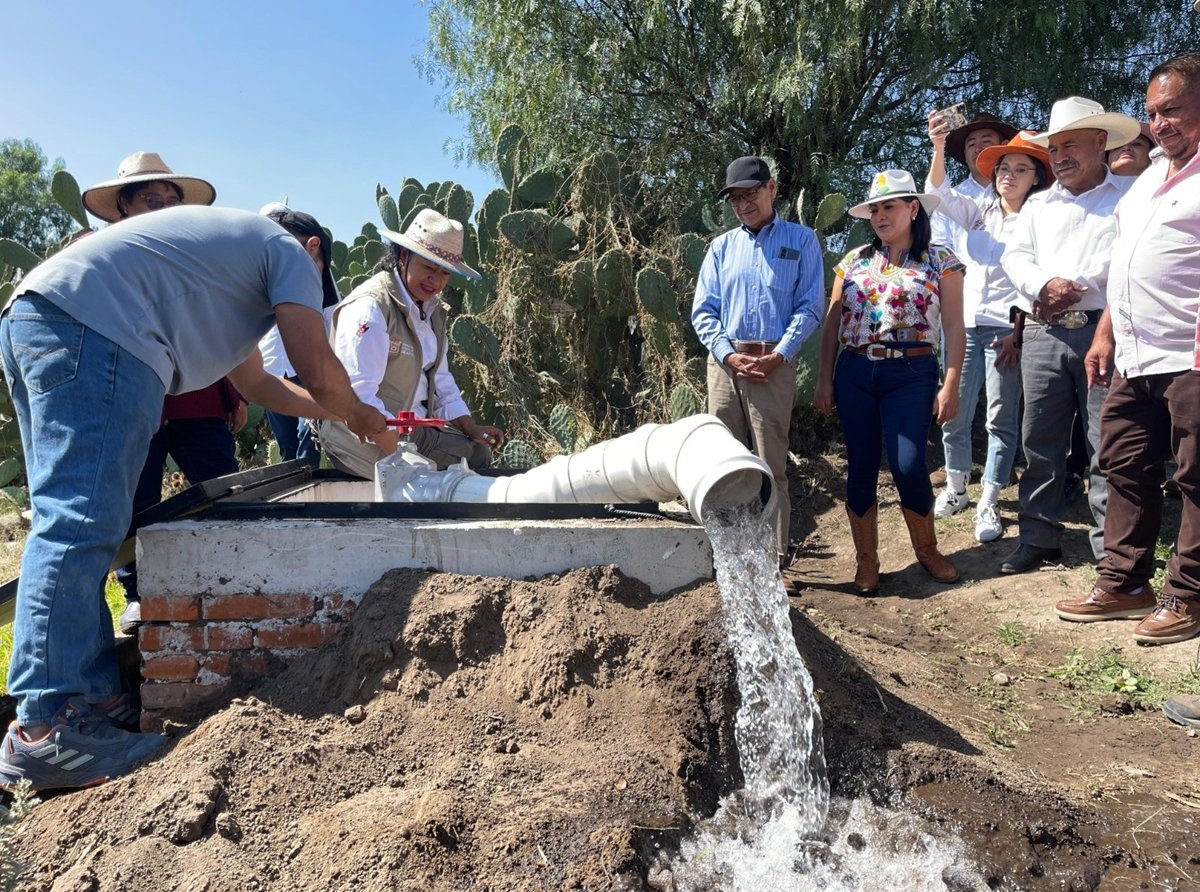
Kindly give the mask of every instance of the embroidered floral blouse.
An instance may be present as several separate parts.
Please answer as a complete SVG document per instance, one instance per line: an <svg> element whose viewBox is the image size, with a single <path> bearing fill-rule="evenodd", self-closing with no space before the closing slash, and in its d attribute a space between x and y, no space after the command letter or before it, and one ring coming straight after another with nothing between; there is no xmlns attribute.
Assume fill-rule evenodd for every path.
<svg viewBox="0 0 1200 892"><path fill-rule="evenodd" d="M885 249L866 257L866 246L861 246L848 253L835 268L835 274L842 277L842 315L839 338L841 345L859 347L878 342L893 342L938 344L940 328L940 282L944 275L963 272L964 266L950 250L940 245L930 245L924 260L914 261L904 255L902 265L888 263Z"/></svg>

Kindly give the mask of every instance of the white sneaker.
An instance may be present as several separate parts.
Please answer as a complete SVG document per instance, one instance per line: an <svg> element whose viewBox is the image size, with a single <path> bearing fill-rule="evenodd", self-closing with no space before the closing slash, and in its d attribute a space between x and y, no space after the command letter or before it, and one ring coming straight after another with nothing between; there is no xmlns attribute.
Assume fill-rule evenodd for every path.
<svg viewBox="0 0 1200 892"><path fill-rule="evenodd" d="M934 508L934 516L938 518L948 517L968 507L969 499L966 491L958 492L953 491L949 485L937 497Z"/></svg>
<svg viewBox="0 0 1200 892"><path fill-rule="evenodd" d="M141 623L140 601L129 601L119 617L118 624L118 628L121 633L127 635L137 635L137 630Z"/></svg>
<svg viewBox="0 0 1200 892"><path fill-rule="evenodd" d="M978 506L974 519L976 540L982 543L990 542L1000 538L1003 532L1003 527L994 504L983 504Z"/></svg>

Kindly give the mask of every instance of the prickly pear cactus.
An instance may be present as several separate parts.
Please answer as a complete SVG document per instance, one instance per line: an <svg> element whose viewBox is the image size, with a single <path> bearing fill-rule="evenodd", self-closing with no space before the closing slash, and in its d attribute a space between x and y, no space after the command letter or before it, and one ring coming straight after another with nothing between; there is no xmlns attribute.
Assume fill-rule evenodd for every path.
<svg viewBox="0 0 1200 892"><path fill-rule="evenodd" d="M498 457L497 466L502 467L520 469L528 469L542 464L542 456L535 448L525 441L518 439L513 439L506 442L502 448Z"/></svg>
<svg viewBox="0 0 1200 892"><path fill-rule="evenodd" d="M71 215L73 219L79 223L82 229L90 230L90 226L78 184L75 178L64 169L58 169L53 176L51 186L51 194L59 205Z"/></svg>
<svg viewBox="0 0 1200 892"><path fill-rule="evenodd" d="M495 336L486 323L474 316L464 315L453 320L450 329L450 338L459 351L476 362L484 365L493 366L498 363L501 356L501 348Z"/></svg>
<svg viewBox="0 0 1200 892"><path fill-rule="evenodd" d="M388 194L385 191L378 199L378 206L380 213L381 219L385 228L394 231L399 229L400 225L400 217L396 201Z"/></svg>
<svg viewBox="0 0 1200 892"><path fill-rule="evenodd" d="M685 384L678 384L672 389L669 399L669 406L671 421L675 422L695 414L699 411L698 403L692 388Z"/></svg>
<svg viewBox="0 0 1200 892"><path fill-rule="evenodd" d="M656 319L669 323L676 323L680 321L680 316L677 300L669 279L664 273L653 267L647 267L639 271L636 280L636 289L642 305Z"/></svg>
<svg viewBox="0 0 1200 892"><path fill-rule="evenodd" d="M529 152L529 141L523 129L516 125L510 125L505 127L498 138L495 156L496 163L506 187L513 190L523 175Z"/></svg>
<svg viewBox="0 0 1200 892"><path fill-rule="evenodd" d="M574 410L570 406L561 403L554 406L550 414L548 426L551 433L562 449L564 453L574 452L577 435L578 425Z"/></svg>

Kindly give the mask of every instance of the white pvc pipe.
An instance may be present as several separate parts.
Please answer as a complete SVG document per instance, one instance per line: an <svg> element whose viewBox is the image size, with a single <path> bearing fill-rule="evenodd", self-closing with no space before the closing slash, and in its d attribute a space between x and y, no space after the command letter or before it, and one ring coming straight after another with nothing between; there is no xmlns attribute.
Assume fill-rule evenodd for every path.
<svg viewBox="0 0 1200 892"><path fill-rule="evenodd" d="M488 478L460 468L420 474L420 481L410 478L403 487L387 486L380 471L377 489L381 498L393 500L488 503L616 503L669 500L683 495L694 518L703 523L706 507L758 504L765 514L773 509L775 496L772 475L765 461L748 451L715 416L699 414L669 425L646 424L628 435L596 445L578 454L561 456L519 475Z"/></svg>

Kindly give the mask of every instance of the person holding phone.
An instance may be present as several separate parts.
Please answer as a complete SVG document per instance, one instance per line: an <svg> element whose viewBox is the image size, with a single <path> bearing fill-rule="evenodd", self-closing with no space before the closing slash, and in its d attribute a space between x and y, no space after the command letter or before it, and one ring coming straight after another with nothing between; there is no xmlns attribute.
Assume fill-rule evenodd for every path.
<svg viewBox="0 0 1200 892"><path fill-rule="evenodd" d="M972 426L980 389L986 385L988 449L982 479L983 487L974 518L975 538L982 543L999 539L1003 531L997 505L1000 491L1008 482L1017 450L1021 393L1020 346L1014 338L1009 309L1018 299L1015 287L1000 263L1004 249L1028 196L1048 187L1054 181L1047 150L1028 141L1029 131L1017 134L1004 145L990 146L978 154L977 165L988 177L994 191L989 199L975 200L957 191L946 178L945 145L950 125L937 110L928 117L929 136L933 149L927 187L942 199L939 210L966 231L961 258L966 266L964 297L965 352L960 389L960 411L942 430L947 473L947 484L935 503L935 516L947 517L969 506L966 488L972 464Z"/></svg>

